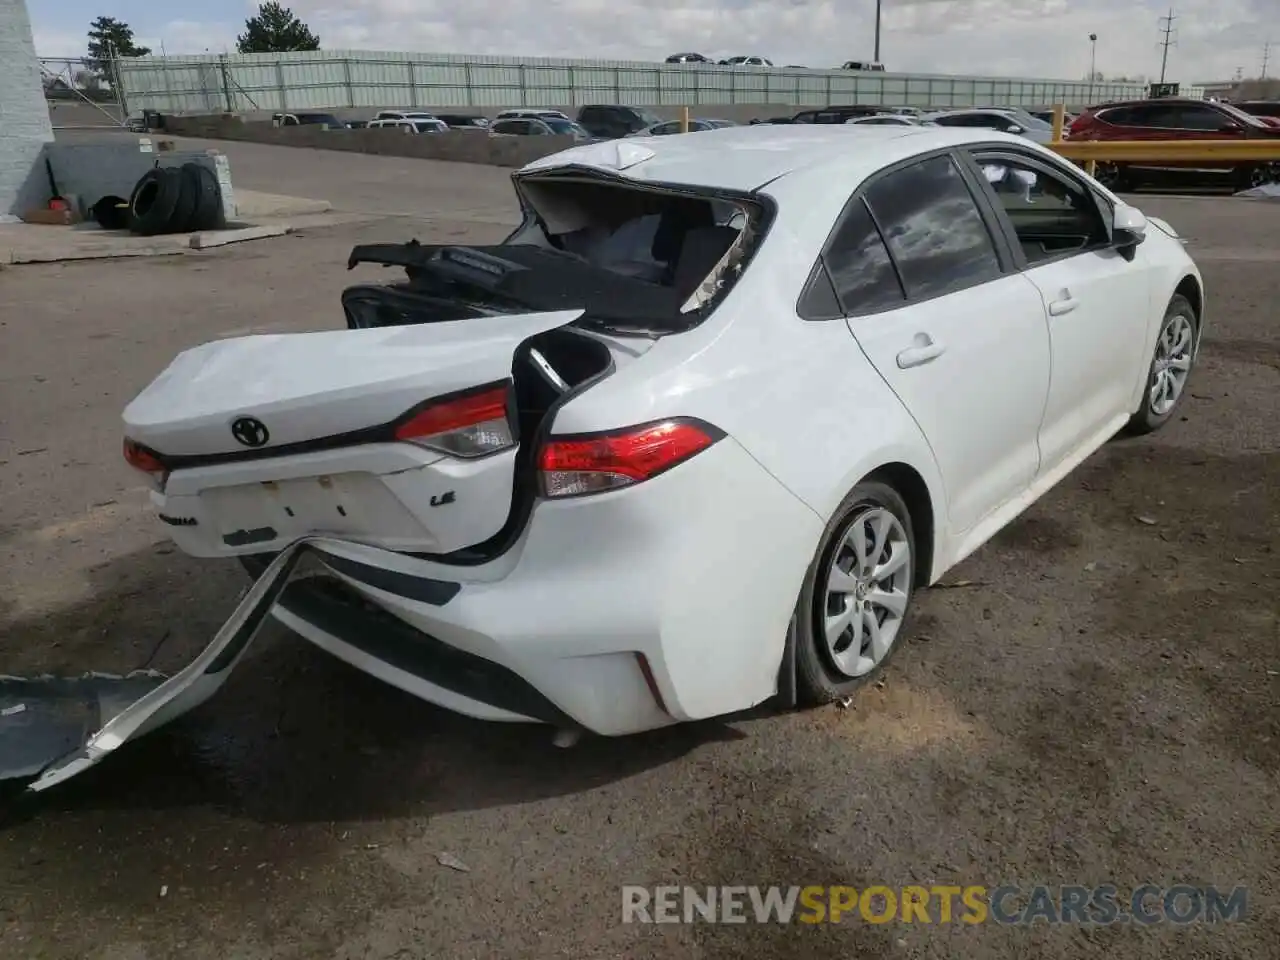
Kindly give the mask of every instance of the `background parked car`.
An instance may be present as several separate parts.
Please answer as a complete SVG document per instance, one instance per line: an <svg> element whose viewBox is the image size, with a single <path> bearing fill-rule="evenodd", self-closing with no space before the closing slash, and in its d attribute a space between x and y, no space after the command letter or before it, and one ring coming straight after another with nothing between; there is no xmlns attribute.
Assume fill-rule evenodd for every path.
<svg viewBox="0 0 1280 960"><path fill-rule="evenodd" d="M561 111L547 108L511 108L498 113L496 119L500 120L516 118L556 119L570 121L569 117Z"/></svg>
<svg viewBox="0 0 1280 960"><path fill-rule="evenodd" d="M885 125L918 126L924 123L920 118L908 115L892 114L881 114L871 116L855 117L845 121L846 124L869 125Z"/></svg>
<svg viewBox="0 0 1280 960"><path fill-rule="evenodd" d="M426 111L408 110L381 110L374 116L373 121L394 120L406 120L410 121L425 120L437 120L435 114Z"/></svg>
<svg viewBox="0 0 1280 960"><path fill-rule="evenodd" d="M441 121L433 117L422 117L411 119L375 119L367 124L368 129L385 129L389 128L398 129L410 134L438 134L448 132L448 126Z"/></svg>
<svg viewBox="0 0 1280 960"><path fill-rule="evenodd" d="M744 66L773 66L770 60L757 56L733 56L720 61L719 65Z"/></svg>
<svg viewBox="0 0 1280 960"><path fill-rule="evenodd" d="M682 133L680 120L666 120L627 135L632 137L649 136L662 136ZM696 132L727 127L738 126L736 122L728 120L715 118L690 118L687 132Z"/></svg>
<svg viewBox="0 0 1280 960"><path fill-rule="evenodd" d="M1069 131L1071 140L1231 140L1280 138L1280 129L1230 104L1182 98L1162 98L1109 103L1086 111L1073 122ZM1158 182L1178 182L1246 189L1276 179L1278 164L1270 162L1243 163L1192 161L1167 161L1157 164L1099 164L1099 179L1114 189L1126 189Z"/></svg>
<svg viewBox="0 0 1280 960"><path fill-rule="evenodd" d="M571 120L552 117L513 117L496 120L489 127L489 136L523 136L568 135L579 141L590 141L597 140L585 128Z"/></svg>
<svg viewBox="0 0 1280 960"><path fill-rule="evenodd" d="M1054 115L1053 110L1037 110L1035 111L1029 111L1031 115L1044 122L1052 126ZM1076 114L1068 112L1064 114L1064 137L1072 121L1076 118Z"/></svg>
<svg viewBox="0 0 1280 960"><path fill-rule="evenodd" d="M843 124L851 118L877 115L882 112L882 107L867 105L837 105L816 110L800 111L791 118L790 123Z"/></svg>
<svg viewBox="0 0 1280 960"><path fill-rule="evenodd" d="M446 124L452 130L474 130L483 131L488 129L491 121L486 116L475 114L437 114L436 117Z"/></svg>
<svg viewBox="0 0 1280 960"><path fill-rule="evenodd" d="M697 63L710 64L715 62L704 55L694 52L688 53L679 53L668 56L665 61L667 63Z"/></svg>
<svg viewBox="0 0 1280 960"><path fill-rule="evenodd" d="M273 115L273 122L280 126L321 125L334 129L348 129L350 124L341 120L332 113L321 113L305 112L303 113L277 113Z"/></svg>
<svg viewBox="0 0 1280 960"><path fill-rule="evenodd" d="M577 122L594 136L605 138L620 138L662 122L662 118L651 112L640 107L613 104L615 105L583 105L578 112Z"/></svg>
<svg viewBox="0 0 1280 960"><path fill-rule="evenodd" d="M1039 143L1048 143L1052 141L1052 126L1019 108L980 108L937 112L924 115L924 119L941 126L952 126L989 129L1022 136Z"/></svg>
<svg viewBox="0 0 1280 960"><path fill-rule="evenodd" d="M841 70L854 71L884 72L885 68L883 64L874 62L854 61L846 61L840 68Z"/></svg>

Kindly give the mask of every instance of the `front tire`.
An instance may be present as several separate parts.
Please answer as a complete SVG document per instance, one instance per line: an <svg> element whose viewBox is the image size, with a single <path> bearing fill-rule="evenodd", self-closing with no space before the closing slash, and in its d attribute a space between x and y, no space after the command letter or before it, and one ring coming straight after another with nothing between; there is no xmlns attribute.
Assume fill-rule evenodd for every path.
<svg viewBox="0 0 1280 960"><path fill-rule="evenodd" d="M845 698L879 675L897 650L914 589L916 548L911 516L903 499L893 488L879 482L866 481L857 485L845 498L826 527L819 548L804 581L795 616L795 652L797 704L814 706Z"/></svg>
<svg viewBox="0 0 1280 960"><path fill-rule="evenodd" d="M1194 310L1187 298L1179 294L1172 297L1163 319L1150 366L1141 406L1129 421L1126 431L1133 436L1151 433L1161 428L1170 420L1184 396L1196 354L1198 319Z"/></svg>

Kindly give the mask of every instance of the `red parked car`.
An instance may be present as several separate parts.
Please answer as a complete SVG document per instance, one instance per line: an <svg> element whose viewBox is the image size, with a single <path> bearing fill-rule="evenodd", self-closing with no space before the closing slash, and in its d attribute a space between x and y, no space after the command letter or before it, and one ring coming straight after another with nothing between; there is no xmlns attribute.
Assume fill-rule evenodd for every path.
<svg viewBox="0 0 1280 960"><path fill-rule="evenodd" d="M1203 140L1280 139L1280 129L1230 104L1192 99L1162 98L1158 99L1108 103L1089 109L1074 120L1069 129L1070 140ZM1188 183L1245 189L1278 179L1280 162L1228 162L1181 161L1158 163L1097 163L1097 177L1113 189L1132 189L1141 185Z"/></svg>

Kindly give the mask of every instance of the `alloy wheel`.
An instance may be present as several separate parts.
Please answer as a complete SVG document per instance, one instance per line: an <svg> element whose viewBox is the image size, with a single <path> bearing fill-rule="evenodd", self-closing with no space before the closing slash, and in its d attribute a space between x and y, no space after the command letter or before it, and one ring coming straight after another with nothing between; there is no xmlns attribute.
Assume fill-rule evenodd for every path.
<svg viewBox="0 0 1280 960"><path fill-rule="evenodd" d="M1181 396L1191 369L1194 340L1194 329L1191 319L1181 313L1175 313L1167 319L1157 342L1149 392L1151 412L1162 418L1173 409Z"/></svg>
<svg viewBox="0 0 1280 960"><path fill-rule="evenodd" d="M827 573L825 599L820 626L832 664L846 677L855 678L866 675L885 659L892 648L902 625L911 591L912 565L910 542L902 523L891 511L882 507L864 507L852 518L832 554Z"/></svg>

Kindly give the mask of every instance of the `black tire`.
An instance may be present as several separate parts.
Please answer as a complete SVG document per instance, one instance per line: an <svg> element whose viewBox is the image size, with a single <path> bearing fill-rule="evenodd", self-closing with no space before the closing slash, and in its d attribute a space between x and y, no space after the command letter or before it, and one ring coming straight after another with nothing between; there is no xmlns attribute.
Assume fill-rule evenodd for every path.
<svg viewBox="0 0 1280 960"><path fill-rule="evenodd" d="M145 236L157 235L165 232L181 196L181 179L176 170L169 168L153 168L143 175L136 184L130 199L130 232Z"/></svg>
<svg viewBox="0 0 1280 960"><path fill-rule="evenodd" d="M188 233L195 229L193 225L199 192L199 182L188 176L184 168L174 168L169 172L177 179L179 186L179 196L165 231L170 234Z"/></svg>
<svg viewBox="0 0 1280 960"><path fill-rule="evenodd" d="M226 223L222 206L220 188L215 174L206 167L195 163L187 163L181 168L184 176L192 187L196 201L190 229L197 231L220 229L224 228Z"/></svg>
<svg viewBox="0 0 1280 960"><path fill-rule="evenodd" d="M128 229L130 221L130 208L127 200L117 196L109 195L103 197L91 207L92 218L104 229L111 230L121 230Z"/></svg>
<svg viewBox="0 0 1280 960"><path fill-rule="evenodd" d="M1268 163L1246 164L1237 167L1234 173L1235 187L1236 192L1250 189L1270 183L1274 180L1272 164Z"/></svg>
<svg viewBox="0 0 1280 960"><path fill-rule="evenodd" d="M893 488L881 482L865 481L856 486L843 500L825 529L817 552L804 580L793 623L796 699L799 706L815 706L845 698L880 675L903 642L902 622L888 652L869 670L859 676L852 676L839 668L826 638L824 622L830 609L831 598L826 587L833 562L837 562L847 548L843 541L860 519L873 516L875 511L887 511L897 521L906 550L905 579L894 586L905 586L904 624L908 617L915 584L916 543L911 517L905 502Z"/></svg>
<svg viewBox="0 0 1280 960"><path fill-rule="evenodd" d="M1160 330L1150 363L1142 397L1142 405L1132 416L1125 429L1129 435L1142 435L1151 433L1163 427L1172 417L1179 407L1187 392L1187 388L1198 352L1199 319L1187 298L1179 294L1172 298L1162 319ZM1162 410L1157 408L1152 396L1161 367L1162 357L1162 338L1180 316L1189 322L1191 343L1185 354L1189 364L1186 374L1171 406Z"/></svg>
<svg viewBox="0 0 1280 960"><path fill-rule="evenodd" d="M1095 179L1109 189L1116 193L1131 191L1137 185L1132 171L1124 164L1102 161L1095 164Z"/></svg>

